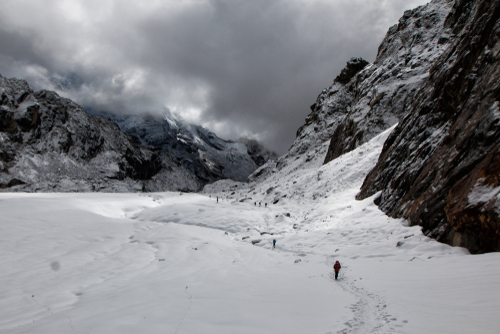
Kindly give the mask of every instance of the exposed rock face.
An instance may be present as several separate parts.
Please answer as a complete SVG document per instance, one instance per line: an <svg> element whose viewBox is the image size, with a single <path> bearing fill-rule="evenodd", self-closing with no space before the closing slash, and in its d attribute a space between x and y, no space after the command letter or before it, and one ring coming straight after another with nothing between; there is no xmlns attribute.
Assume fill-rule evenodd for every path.
<svg viewBox="0 0 500 334"><path fill-rule="evenodd" d="M444 24L444 33L438 38L438 42L450 45L430 69L430 76L423 86L413 97L414 101L408 105L407 115L387 140L377 165L366 178L358 198L365 198L381 190L377 203L383 211L392 216L406 218L414 225L422 225L425 234L452 245L466 247L473 253L500 251L500 40L500 1L482 0L457 0Z"/></svg>
<svg viewBox="0 0 500 334"><path fill-rule="evenodd" d="M149 115L121 116L102 114L116 122L122 131L131 136L135 142L142 146L149 146L160 152L165 152L176 158L180 164L198 178L203 185L222 179L231 179L237 181L245 181L250 174L270 159L277 159L276 153L269 151L254 140L242 139L235 141L221 139L217 135L202 127L181 122L176 119L171 115L166 113L164 117Z"/></svg>
<svg viewBox="0 0 500 334"><path fill-rule="evenodd" d="M201 186L197 179L178 164L176 160L167 154L159 154L146 148L134 144L126 134L122 133L115 123L103 117L93 117L69 99L61 98L54 92L44 90L34 93L24 80L8 79L0 75L1 100L0 105L0 188L15 191L125 191L182 190L197 191Z"/></svg>
<svg viewBox="0 0 500 334"><path fill-rule="evenodd" d="M341 100L346 105L341 113L336 112L337 124L331 138L330 145L324 162L326 163L354 149L396 123L404 117L417 92L428 76L428 71L437 58L449 47L449 30L445 28L443 24L446 17L451 8L451 0L435 0L428 4L406 12L397 25L391 27L379 48L377 57L374 64L365 65L365 63L356 59L352 59L347 66L336 79L334 85L327 90L327 97L319 96L315 108L315 112L335 109L336 100L335 95L340 94L346 97ZM342 89L337 88L342 83Z"/></svg>

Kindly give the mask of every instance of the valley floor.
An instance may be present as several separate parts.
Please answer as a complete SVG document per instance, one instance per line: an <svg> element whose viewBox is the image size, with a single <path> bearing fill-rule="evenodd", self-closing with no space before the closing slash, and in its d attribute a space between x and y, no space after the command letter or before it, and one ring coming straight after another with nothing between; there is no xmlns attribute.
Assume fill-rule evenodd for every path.
<svg viewBox="0 0 500 334"><path fill-rule="evenodd" d="M467 250L444 245L424 236L418 227L406 227L405 221L388 218L373 204L373 197L360 202L353 200L365 174L375 162L383 141L382 137L325 166L299 172L291 172L279 180L269 179L262 192L251 185L233 183L234 195L227 196L229 184L220 182L202 194L173 193L131 194L0 194L0 333L375 333L497 333L500 326L500 254L470 255ZM279 203L265 205L268 185L275 182L283 188ZM343 266L339 280L334 280L332 266L337 259ZM276 249L272 249L272 239L277 239Z"/></svg>

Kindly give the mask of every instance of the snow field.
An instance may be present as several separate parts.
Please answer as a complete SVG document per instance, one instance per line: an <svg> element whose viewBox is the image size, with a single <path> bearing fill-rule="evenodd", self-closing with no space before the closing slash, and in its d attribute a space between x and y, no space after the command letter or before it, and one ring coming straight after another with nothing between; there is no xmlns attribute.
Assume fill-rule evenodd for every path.
<svg viewBox="0 0 500 334"><path fill-rule="evenodd" d="M375 163L388 131L363 146L321 167L321 156L305 161L307 155L291 159L286 166L258 183L249 184L221 181L206 188L204 194L159 193L151 194L0 194L0 287L0 333L344 333L496 333L500 324L499 253L470 256L466 250L441 244L422 235L419 227L407 227L405 221L386 217L373 203L374 197L361 201L353 200L365 176ZM337 259L342 265L340 280L333 280L332 266ZM274 237L277 241L276 250L271 249Z"/></svg>
<svg viewBox="0 0 500 334"><path fill-rule="evenodd" d="M176 193L149 197L138 195L30 195L2 196L0 203L3 211L11 213L2 219L2 227L9 221L10 234L3 233L2 248L12 252L2 259L2 286L9 286L2 293L2 310L10 310L0 317L1 332L16 333L49 333L60 332L105 333L169 332L190 333L197 332L250 333L269 329L307 332L311 321L326 331L329 327L331 312L348 314L342 305L331 305L330 301L340 290L328 290L329 280L320 280L316 286L308 285L310 269L294 265L289 254L272 253L267 249L246 244L219 230L173 223L138 222L124 216L120 203L135 202L135 208L126 205L131 213L137 208L152 207L151 203L171 203L178 200L181 216L183 203L199 201L206 206L211 203L218 215L227 209L202 196ZM104 217L91 212L102 211L102 205L116 209L115 214L108 209ZM22 207L28 200L31 205L23 211L13 210ZM315 271L327 273L325 266L316 266ZM82 201L87 204L87 211L82 210ZM302 293L293 293L300 288Z"/></svg>

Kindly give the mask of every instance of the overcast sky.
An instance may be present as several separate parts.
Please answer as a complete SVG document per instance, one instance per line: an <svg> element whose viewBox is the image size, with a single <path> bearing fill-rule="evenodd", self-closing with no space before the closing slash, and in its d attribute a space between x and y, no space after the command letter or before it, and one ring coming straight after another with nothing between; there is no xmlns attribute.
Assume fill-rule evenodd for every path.
<svg viewBox="0 0 500 334"><path fill-rule="evenodd" d="M52 81L73 74L78 77L71 89L58 92L84 106L103 111L126 114L147 112L161 114L167 110L189 122L205 126L223 138L236 139L242 136L256 138L282 155L294 141L296 131L310 111L309 107L323 88L328 87L351 57L362 57L371 62L375 59L378 47L389 27L397 23L403 12L429 2L424 0L134 0L0 0L0 73L5 76L26 79L34 89L56 89Z"/></svg>

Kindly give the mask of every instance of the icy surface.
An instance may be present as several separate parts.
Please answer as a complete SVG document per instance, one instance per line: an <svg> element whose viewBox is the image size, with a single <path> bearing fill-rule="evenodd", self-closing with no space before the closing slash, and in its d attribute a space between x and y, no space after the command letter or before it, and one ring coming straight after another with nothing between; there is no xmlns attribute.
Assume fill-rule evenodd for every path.
<svg viewBox="0 0 500 334"><path fill-rule="evenodd" d="M375 164L389 130L359 148L320 168L307 167L319 163L321 157L309 161L301 171L295 167L304 164L306 156L269 175L259 183L241 183L225 180L205 187L205 194L167 193L141 194L34 194L0 193L0 270L0 310L0 333L321 333L497 333L500 324L499 253L471 256L465 249L442 244L421 234L420 227L407 227L405 221L386 217L373 203L374 196L363 201L353 200L366 173ZM331 267L337 259L342 265L340 278L335 282ZM277 241L276 250L271 249L274 237Z"/></svg>

